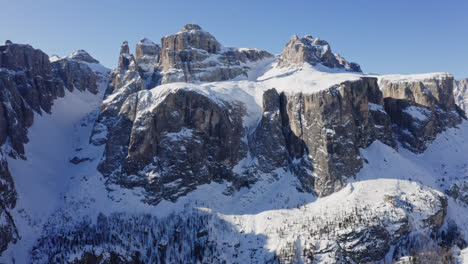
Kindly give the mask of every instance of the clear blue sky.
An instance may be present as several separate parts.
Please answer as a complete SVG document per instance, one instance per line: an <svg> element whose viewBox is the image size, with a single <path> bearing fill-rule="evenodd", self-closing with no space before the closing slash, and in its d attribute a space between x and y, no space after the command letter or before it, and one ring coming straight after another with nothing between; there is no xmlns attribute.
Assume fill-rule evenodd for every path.
<svg viewBox="0 0 468 264"><path fill-rule="evenodd" d="M457 0L437 1L398 0L388 1L365 0L298 1L214 0L183 1L175 0L158 1L56 0L0 0L0 42L9 39L18 43L28 43L48 53L63 56L77 49L84 49L108 67L116 66L121 42L127 39L133 48L140 37L148 37L158 44L162 36L176 33L185 23L197 23L212 34L224 45L236 47L255 47L274 53L280 52L292 34L304 35L308 34L325 39L330 43L333 51L339 53L348 60L360 63L365 72L382 73L414 73L440 71L450 72L459 78L468 76L468 1Z"/></svg>

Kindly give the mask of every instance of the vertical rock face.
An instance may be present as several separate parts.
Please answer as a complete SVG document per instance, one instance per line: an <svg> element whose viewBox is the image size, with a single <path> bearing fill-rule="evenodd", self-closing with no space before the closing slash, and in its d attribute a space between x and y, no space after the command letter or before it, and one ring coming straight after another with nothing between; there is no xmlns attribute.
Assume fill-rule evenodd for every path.
<svg viewBox="0 0 468 264"><path fill-rule="evenodd" d="M241 65L248 62L268 58L273 56L267 52L255 49L245 49L223 48L219 42L209 33L201 29L198 25L188 24L179 32L173 35L163 37L161 40L162 47L161 51L159 68L161 69L162 78L161 82L166 83L182 81L186 82L201 81L219 81L228 80L241 75L247 76L248 67Z"/></svg>
<svg viewBox="0 0 468 264"><path fill-rule="evenodd" d="M134 57L129 52L128 42L124 41L122 45L117 68L111 71L109 78L110 82L106 92L106 97L101 107L101 116L105 113L109 112L109 115L113 116L117 115L118 112L125 99L131 94L144 89L144 81L140 75Z"/></svg>
<svg viewBox="0 0 468 264"><path fill-rule="evenodd" d="M63 96L63 87L55 83L52 74L48 56L40 50L35 49L28 45L14 44L0 46L0 66L3 72L7 72L2 79L7 82L6 76L10 77L17 88L20 95L33 110L40 113L43 110L49 113L52 104L52 100L59 96Z"/></svg>
<svg viewBox="0 0 468 264"><path fill-rule="evenodd" d="M453 85L454 81L452 76L447 74L435 74L437 75L420 76L419 79L400 79L397 77L383 77L380 81L380 87L385 98L385 109L390 116L394 125L394 131L396 136L406 148L416 152L421 152L425 150L428 144L435 138L437 134L450 127L453 127L461 122L463 114L459 107L455 104L455 100L453 94Z"/></svg>
<svg viewBox="0 0 468 264"><path fill-rule="evenodd" d="M305 190L314 191L320 196L330 194L339 189L344 185L346 179L355 175L362 167L362 161L359 155L359 148L366 147L375 140L379 140L391 146L396 145L392 137L392 129L390 118L383 109L383 99L375 78L364 78L360 80L342 83L338 86L313 94L307 94L279 95L273 90L267 91L264 95L264 111L262 119L252 139L254 148L252 152L257 155L261 166L266 171L284 164L287 160L301 181ZM274 143L276 150L269 150ZM262 141L262 137L269 140Z"/></svg>
<svg viewBox="0 0 468 264"><path fill-rule="evenodd" d="M137 63L143 70L148 71L152 69L148 68L152 66L156 66L157 62L158 62L159 56L161 50L160 46L156 44L150 40L146 38L143 38L137 43L136 48L136 61Z"/></svg>
<svg viewBox="0 0 468 264"><path fill-rule="evenodd" d="M154 87L159 84L161 80L161 76L158 67L159 56L161 50L160 46L154 43L150 39L143 38L137 43L136 48L136 63L138 67L138 70L145 82L145 87L150 88Z"/></svg>
<svg viewBox="0 0 468 264"><path fill-rule="evenodd" d="M45 53L28 45L12 44L0 46L0 90L1 106L0 128L1 132L0 139L0 144L4 144L8 136L12 147L12 153L6 153L12 155L24 155L24 149L23 144L27 142L27 128L33 123L33 111L40 113L43 111L50 112L53 100L59 96L63 96L64 92L63 83L54 79L48 57Z"/></svg>
<svg viewBox="0 0 468 264"><path fill-rule="evenodd" d="M98 168L104 175L109 177L109 181L128 187L140 186L145 188L148 194L147 199L149 203L158 203L162 198L174 200L192 190L198 185L214 181L233 180L232 168L246 153L246 144L241 139L244 135L242 123L242 117L245 111L241 105L234 105L227 103L219 105L203 95L193 92L180 90L174 93L167 94L161 102L150 111L141 111L140 106L146 102L156 100L152 95L145 92L136 93L128 97L121 109L119 115L119 123L110 129L107 142L104 160Z"/></svg>
<svg viewBox="0 0 468 264"><path fill-rule="evenodd" d="M299 65L306 62L312 65L322 64L327 67L332 68L344 69L350 71L357 72L361 72L360 66L355 63L348 63L344 58L337 54L333 54L327 41L318 38L314 38L311 36L307 36L300 38L296 35L293 35L282 52L278 64L279 67L286 67L292 65Z"/></svg>
<svg viewBox="0 0 468 264"><path fill-rule="evenodd" d="M97 81L97 77L93 70L86 65L78 61L66 58L52 62L51 65L53 68L54 74L58 79L63 81L63 85L71 92L75 89L82 91L88 90L92 93L96 94L98 90L96 82ZM91 58L88 53L88 57L83 58L92 61L92 56Z"/></svg>
<svg viewBox="0 0 468 264"><path fill-rule="evenodd" d="M465 113L465 115L468 115L468 78L464 79L458 80L454 80L454 94L456 103Z"/></svg>

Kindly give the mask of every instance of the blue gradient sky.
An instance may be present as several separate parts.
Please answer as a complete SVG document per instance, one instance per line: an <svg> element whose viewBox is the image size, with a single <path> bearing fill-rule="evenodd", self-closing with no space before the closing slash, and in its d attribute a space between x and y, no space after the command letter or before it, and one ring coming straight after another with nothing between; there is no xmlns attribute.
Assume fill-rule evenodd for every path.
<svg viewBox="0 0 468 264"><path fill-rule="evenodd" d="M77 49L84 49L108 67L114 67L117 63L120 44L127 39L132 47L144 35L159 44L161 36L176 33L185 23L197 23L212 34L224 45L236 47L255 47L279 54L292 34L303 35L307 34L327 40L331 45L333 51L339 53L348 60L360 63L364 72L383 73L415 73L441 71L451 72L456 78L468 77L468 1L455 0L439 1L394 0L390 1L361 0L331 1L267 1L243 0L229 1L213 0L185 1L173 0L159 1L55 0L51 1L25 0L0 0L1 13L0 20L0 42L10 39L18 43L28 43L48 53L63 56Z"/></svg>

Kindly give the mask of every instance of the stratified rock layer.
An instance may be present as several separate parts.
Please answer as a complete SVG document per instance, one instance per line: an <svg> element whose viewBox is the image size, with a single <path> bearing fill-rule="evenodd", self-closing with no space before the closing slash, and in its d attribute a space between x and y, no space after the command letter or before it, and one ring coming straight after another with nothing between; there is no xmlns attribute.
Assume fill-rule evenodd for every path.
<svg viewBox="0 0 468 264"><path fill-rule="evenodd" d="M312 65L322 64L323 65L330 68L344 69L350 71L357 72L361 72L360 66L355 63L348 63L344 58L337 54L332 53L330 46L327 41L318 38L314 38L311 36L307 36L300 38L296 35L293 35L282 52L278 64L279 67L295 66L299 66L304 63L308 63Z"/></svg>
<svg viewBox="0 0 468 264"><path fill-rule="evenodd" d="M435 75L416 80L402 80L383 77L379 84L385 99L385 109L390 116L394 125L394 131L396 136L404 146L415 152L421 152L425 150L430 142L435 138L437 134L448 128L453 127L460 123L464 115L459 107L455 104L455 100L453 94L453 85L454 81L451 75L444 74Z"/></svg>
<svg viewBox="0 0 468 264"><path fill-rule="evenodd" d="M174 200L192 190L201 184L208 183L212 181L233 180L232 167L245 155L246 145L241 139L244 135L242 123L242 116L245 111L241 105L234 105L226 102L221 106L199 93L181 90L168 95L151 111L143 112L138 108L147 101L159 100L149 93L143 92L133 94L127 98L120 109L118 122L109 129L104 160L99 167L100 171L105 175L110 177L108 181L130 187L143 186L150 193L148 200L153 203L158 202L163 198Z"/></svg>
<svg viewBox="0 0 468 264"><path fill-rule="evenodd" d="M391 146L395 146L392 135L390 118L383 109L383 99L375 78L362 78L361 80L345 82L339 85L314 94L300 94L287 95L283 93L279 96L273 91L267 91L264 96L264 112L262 120L253 137L253 151L258 157L261 168L268 169L283 165L287 159L303 184L303 188L308 191L314 191L319 195L328 195L344 186L346 179L355 175L363 166L358 149L366 147L377 139ZM270 150L274 146L275 150Z"/></svg>

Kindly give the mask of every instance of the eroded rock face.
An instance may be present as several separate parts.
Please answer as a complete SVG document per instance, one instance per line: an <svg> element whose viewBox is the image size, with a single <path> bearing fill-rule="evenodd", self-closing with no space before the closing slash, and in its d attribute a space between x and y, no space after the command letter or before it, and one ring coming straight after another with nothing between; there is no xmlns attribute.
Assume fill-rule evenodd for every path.
<svg viewBox="0 0 468 264"><path fill-rule="evenodd" d="M66 57L71 59L73 59L72 60L84 62L98 64L99 62L99 61L95 59L88 53L84 50L78 50Z"/></svg>
<svg viewBox="0 0 468 264"><path fill-rule="evenodd" d="M284 67L306 63L313 65L321 64L327 67L332 68L344 69L350 71L357 72L361 72L360 66L355 63L348 63L344 58L337 54L332 53L331 49L327 41L318 38L314 38L311 36L307 36L300 38L296 35L293 35L282 52L278 64L279 67Z"/></svg>
<svg viewBox="0 0 468 264"><path fill-rule="evenodd" d="M454 95L456 103L465 113L465 115L468 115L468 77L464 79L458 80L454 80Z"/></svg>
<svg viewBox="0 0 468 264"><path fill-rule="evenodd" d="M162 78L161 83L167 83L183 81L185 82L202 81L220 81L232 79L240 75L247 76L248 66L241 65L248 62L268 58L273 56L267 52L255 49L245 49L223 48L219 42L209 33L201 29L198 25L188 24L179 32L173 35L167 36L161 39L162 48L160 58L160 66Z"/></svg>
<svg viewBox="0 0 468 264"><path fill-rule="evenodd" d="M379 84L385 99L385 109L390 116L393 124L395 134L403 144L407 148L415 152L421 152L425 150L430 142L435 138L437 134L448 128L456 126L462 121L463 114L459 107L455 104L455 100L453 94L453 77L449 75L444 74L421 80L403 80L381 79Z"/></svg>
<svg viewBox="0 0 468 264"><path fill-rule="evenodd" d="M458 182L451 185L449 189L447 190L447 194L454 198L454 199L458 199L458 200L463 202L468 205L468 181L466 180L462 180Z"/></svg>
<svg viewBox="0 0 468 264"><path fill-rule="evenodd" d="M153 100L151 94L143 92L133 94L126 99L119 113L119 122L109 130L104 161L100 164L99 169L103 174L109 177L109 181L131 188L137 186L144 187L149 194L148 201L152 203L158 203L162 198L174 200L192 190L198 185L215 181L227 180L234 181L232 168L246 153L247 145L241 140L244 135L242 123L242 117L245 111L242 105L237 105L226 103L219 105L203 95L193 92L180 90L176 92L167 94L162 102L150 111L143 111L139 108L148 100Z"/></svg>
<svg viewBox="0 0 468 264"><path fill-rule="evenodd" d="M97 83L97 78L93 70L85 64L84 64L79 61L71 59L65 58L52 62L51 65L53 67L54 75L55 76L63 81L65 87L71 92L75 89L82 91L88 90L92 93L96 94L98 92ZM81 53L75 57L77 57L81 60L97 61L93 59L89 54L85 58Z"/></svg>
<svg viewBox="0 0 468 264"><path fill-rule="evenodd" d="M14 186L14 182L8 169L8 165L6 160L3 156L3 154L0 150L0 255L5 250L6 250L9 243L15 243L19 238L17 229L11 216L9 210L13 209L16 205L17 193Z"/></svg>
<svg viewBox="0 0 468 264"><path fill-rule="evenodd" d="M308 94L278 95L274 90L267 91L264 96L264 112L261 122L252 139L253 151L258 157L261 167L267 171L272 168L285 164L287 159L301 181L305 190L314 191L320 196L330 194L342 188L348 178L353 176L364 166L359 154L359 148L368 147L374 140L379 140L391 146L396 146L392 136L392 129L390 118L383 109L383 99L375 78L364 78L357 81L349 81L318 93ZM271 145L275 145L275 150L270 151Z"/></svg>
<svg viewBox="0 0 468 264"><path fill-rule="evenodd" d="M160 46L154 43L148 39L144 38L138 42L136 46L136 63L138 67L138 71L144 80L146 88L152 88L158 85L161 81L161 77L158 66L159 57L161 49Z"/></svg>
<svg viewBox="0 0 468 264"><path fill-rule="evenodd" d="M48 56L43 52L28 45L14 44L0 46L0 66L2 69L3 75L2 79L4 83L11 81L10 84L14 84L19 94L34 111L40 113L41 111L50 112L52 101L59 96L63 96L63 87L56 83L53 78Z"/></svg>
<svg viewBox="0 0 468 264"><path fill-rule="evenodd" d="M160 46L156 44L150 40L146 38L143 38L137 43L136 48L136 61L138 65L146 64L155 66L157 64L159 56L161 50ZM144 69L148 71L150 69Z"/></svg>

